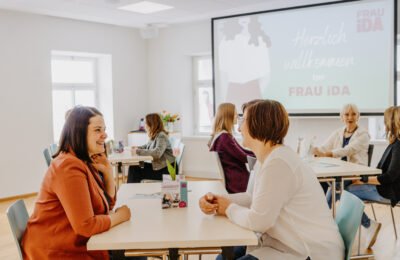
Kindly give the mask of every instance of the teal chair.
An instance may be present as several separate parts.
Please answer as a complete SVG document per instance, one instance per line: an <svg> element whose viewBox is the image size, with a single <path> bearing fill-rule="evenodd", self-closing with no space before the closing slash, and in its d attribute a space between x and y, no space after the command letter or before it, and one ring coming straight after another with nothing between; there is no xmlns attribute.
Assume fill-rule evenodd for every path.
<svg viewBox="0 0 400 260"><path fill-rule="evenodd" d="M14 203L7 209L6 213L13 235L15 242L16 242L19 254L21 260L23 259L22 254L20 243L26 228L29 217L24 201L21 199Z"/></svg>
<svg viewBox="0 0 400 260"><path fill-rule="evenodd" d="M362 216L364 209L364 204L359 198L352 194L344 190L343 190L335 219L336 224L337 224L345 246L345 260L349 260L350 258L351 251L357 231L360 225Z"/></svg>
<svg viewBox="0 0 400 260"><path fill-rule="evenodd" d="M54 143L50 145L50 151L52 156L57 152L58 148L58 144Z"/></svg>
<svg viewBox="0 0 400 260"><path fill-rule="evenodd" d="M50 167L51 160L51 156L48 148L45 148L43 151L44 156L48 167L49 165Z"/></svg>
<svg viewBox="0 0 400 260"><path fill-rule="evenodd" d="M177 157L176 161L179 168L180 169L181 162L183 153L185 146L185 144L181 142L179 144L179 155Z"/></svg>

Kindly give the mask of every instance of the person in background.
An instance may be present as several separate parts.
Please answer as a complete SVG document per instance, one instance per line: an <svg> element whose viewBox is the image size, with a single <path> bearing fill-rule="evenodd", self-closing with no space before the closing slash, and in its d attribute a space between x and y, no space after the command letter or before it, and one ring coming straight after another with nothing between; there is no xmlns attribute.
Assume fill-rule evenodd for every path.
<svg viewBox="0 0 400 260"><path fill-rule="evenodd" d="M130 219L130 209L126 206L119 207L111 214L116 198L116 191L112 167L104 153L104 142L107 137L104 121L102 115L96 108L77 106L70 111L66 119L61 135L59 147L45 175L32 215L28 221L26 230L21 241L21 246L24 259L110 259L108 251L87 251L86 244L91 236L108 230L112 227ZM100 170L103 174L103 180L99 174Z"/></svg>
<svg viewBox="0 0 400 260"><path fill-rule="evenodd" d="M339 260L344 259L345 250L342 238L326 203L325 198L314 172L307 164L300 159L296 153L282 143L289 127L289 120L286 110L279 102L271 100L266 100L255 103L246 108L243 122L240 126L244 146L250 148L255 154L257 158L254 175L246 192L221 196L209 193L200 198L199 205L204 214L217 214L225 215L233 222L240 226L255 232L260 239L257 248L235 247L235 259L245 260L258 259L290 260L321 259ZM216 259L223 259L219 255Z"/></svg>
<svg viewBox="0 0 400 260"><path fill-rule="evenodd" d="M323 145L314 149L314 155L317 157L330 157L341 158L342 160L364 165L368 165L368 148L370 137L368 131L364 128L357 125L358 120L360 116L360 113L356 105L352 104L347 104L343 106L340 114L342 120L345 124L345 126L335 130Z"/></svg>
<svg viewBox="0 0 400 260"><path fill-rule="evenodd" d="M167 159L173 166L175 163L175 157L169 140L168 133L165 129L160 115L156 113L146 115L145 120L145 127L150 139L148 143L140 147L132 146L131 151L132 155L152 156L154 160L150 163L145 162L143 167L139 166L130 166L127 183L139 183L142 179L158 180L162 180L162 174L169 174L167 167ZM176 164L176 172L179 172L178 167Z"/></svg>
<svg viewBox="0 0 400 260"><path fill-rule="evenodd" d="M317 157L331 157L340 158L342 160L363 165L368 165L368 149L370 137L367 130L357 124L360 116L360 113L356 105L352 104L347 104L342 107L340 114L342 122L346 125L336 130L335 130L322 146L314 148L314 155ZM329 187L327 183L320 183L325 193ZM350 185L353 181L344 181L344 188ZM330 204L331 195L329 193L327 197ZM337 190L339 190L338 186Z"/></svg>
<svg viewBox="0 0 400 260"><path fill-rule="evenodd" d="M374 177L369 177L367 183L357 181L347 188L347 190L362 199L385 203L390 203L393 208L400 200L400 117L400 107L394 107L394 106L387 109L384 113L384 121L386 129L386 137L389 142L388 146L384 152L381 159L376 167L382 170L382 174ZM367 248L371 248L375 242L381 227L381 224L369 219L367 215L364 212L361 225L365 228L366 233L365 234Z"/></svg>
<svg viewBox="0 0 400 260"><path fill-rule="evenodd" d="M246 167L247 159L247 155L254 156L252 152L243 148L235 139L232 133L234 129L234 126L237 122L238 117L235 106L230 103L223 103L218 106L217 113L215 119L212 134L208 144L210 151L218 152L219 157L224 171L226 188L229 193L245 192L246 191L250 173Z"/></svg>

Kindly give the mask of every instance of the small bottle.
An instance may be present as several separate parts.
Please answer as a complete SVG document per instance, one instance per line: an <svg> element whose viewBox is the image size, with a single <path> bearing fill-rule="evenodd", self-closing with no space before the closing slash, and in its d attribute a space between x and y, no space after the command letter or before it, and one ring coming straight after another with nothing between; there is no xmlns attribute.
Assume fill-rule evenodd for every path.
<svg viewBox="0 0 400 260"><path fill-rule="evenodd" d="M314 150L315 146L316 136L314 136L310 139L310 143L308 151L308 161L312 161L314 158Z"/></svg>
<svg viewBox="0 0 400 260"><path fill-rule="evenodd" d="M297 153L301 158L301 156L302 148L304 140L304 138L302 137L298 137Z"/></svg>

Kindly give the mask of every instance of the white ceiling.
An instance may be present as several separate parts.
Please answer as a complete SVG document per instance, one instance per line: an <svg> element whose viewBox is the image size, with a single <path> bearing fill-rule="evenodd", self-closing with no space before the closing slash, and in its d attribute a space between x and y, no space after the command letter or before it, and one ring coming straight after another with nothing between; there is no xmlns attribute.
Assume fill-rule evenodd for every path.
<svg viewBox="0 0 400 260"><path fill-rule="evenodd" d="M74 19L123 26L140 28L150 24L157 25L161 27L173 24L205 20L215 17L280 8L320 2L329 2L333 0L149 0L162 4L174 6L175 8L152 14L139 14L116 9L117 7L142 1L140 0L0 0L0 9L8 9L31 13Z"/></svg>

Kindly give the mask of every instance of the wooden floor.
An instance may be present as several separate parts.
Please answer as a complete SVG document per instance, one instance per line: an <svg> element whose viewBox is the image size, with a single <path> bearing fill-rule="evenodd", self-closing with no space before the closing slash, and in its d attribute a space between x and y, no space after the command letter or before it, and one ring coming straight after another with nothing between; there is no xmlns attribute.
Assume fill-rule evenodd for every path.
<svg viewBox="0 0 400 260"><path fill-rule="evenodd" d="M394 236L394 232L389 207L384 205L374 205L378 221L382 223L382 228L379 234L377 241L373 247L373 252L376 260L400 260L400 239L396 241ZM15 200L7 201L0 202L0 259L15 260L19 259L18 251L11 232L5 212L6 210ZM29 214L31 214L34 206L36 196L32 196L24 199ZM396 223L400 227L400 207L396 207L394 211ZM373 219L372 211L370 206L366 204L366 212L371 219ZM201 259L206 260L215 259L215 255L204 255ZM353 249L353 254L357 253L357 240ZM363 248L363 232L362 232L361 244L361 248ZM195 256L190 256L190 259L199 259ZM396 231L400 234L400 230L398 227ZM197 179L188 179L192 181ZM326 260L329 260L328 255Z"/></svg>

